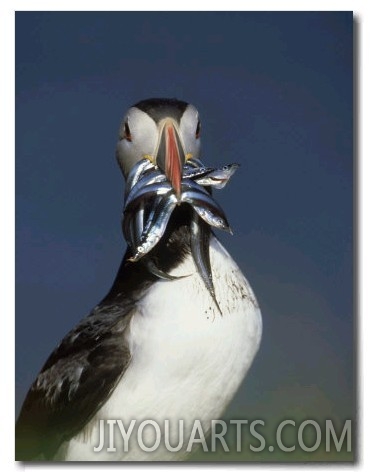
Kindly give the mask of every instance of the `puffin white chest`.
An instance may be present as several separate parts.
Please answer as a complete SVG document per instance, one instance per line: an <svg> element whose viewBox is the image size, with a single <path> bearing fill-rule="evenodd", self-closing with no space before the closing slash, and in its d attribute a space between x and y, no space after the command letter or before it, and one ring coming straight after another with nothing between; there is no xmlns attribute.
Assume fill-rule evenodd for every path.
<svg viewBox="0 0 377 473"><path fill-rule="evenodd" d="M126 426L133 418L139 423L145 420L153 420L164 426L165 419L171 421L172 436L177 435L177 420L183 419L186 445L194 420L200 420L204 433L210 429L212 420L219 418L232 398L246 374L259 346L262 328L260 311L251 288L235 263L219 242L212 237L210 248L210 256L215 290L222 314L218 312L195 267L192 258L188 257L172 274L191 276L170 282L162 281L153 285L138 305L138 309L131 322L126 337L132 356L132 361L110 398L97 414L96 419L121 419ZM135 446L126 453L120 450L110 455L105 451L94 459L111 460L167 460L175 459L185 453L184 448L179 453L172 453L163 448L146 454ZM98 443L97 426L92 429L91 442Z"/></svg>

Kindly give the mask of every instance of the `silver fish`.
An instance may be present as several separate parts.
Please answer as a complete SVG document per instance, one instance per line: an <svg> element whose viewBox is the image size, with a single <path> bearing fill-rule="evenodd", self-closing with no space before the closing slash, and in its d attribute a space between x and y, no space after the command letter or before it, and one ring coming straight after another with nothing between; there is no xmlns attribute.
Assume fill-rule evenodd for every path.
<svg viewBox="0 0 377 473"><path fill-rule="evenodd" d="M155 235L159 235L160 229L155 227L157 221L164 226L164 231L166 226L169 218L177 202L176 197L174 205L171 196L173 193L170 183L155 183L142 188L135 193L132 193L131 200L127 201L124 213L123 227L126 238L134 250L136 245L135 241L138 240L143 251L140 253L140 257L154 247L162 236L162 233L154 244L153 242ZM200 186L191 180L182 180L182 191L181 201L186 202L192 205L200 217L210 225L223 230L231 232L228 222L222 209L210 195ZM152 209L146 224L143 229L144 221L141 223L141 214L143 210L142 206L143 202L152 197L154 200ZM134 224L133 237L130 234L129 229L131 220L135 218L136 214L136 219L139 223ZM155 200L161 196L161 203ZM169 198L165 195L169 193ZM169 208L169 213L165 212Z"/></svg>
<svg viewBox="0 0 377 473"><path fill-rule="evenodd" d="M205 166L199 158L190 158L185 164L194 167L205 167Z"/></svg>
<svg viewBox="0 0 377 473"><path fill-rule="evenodd" d="M136 250L136 247L140 244L143 232L145 234L148 233L152 226L155 213L158 206L161 201L162 197L156 195L153 200L151 208L148 208L148 213L145 208L144 200L141 201L139 208L136 212L134 219L136 223L135 228L135 236L134 240L138 242L132 249L135 254Z"/></svg>
<svg viewBox="0 0 377 473"><path fill-rule="evenodd" d="M122 225L122 229L124 237L127 243L133 252L136 246L136 242L134 238L134 220L130 219L126 224L125 219L123 219Z"/></svg>
<svg viewBox="0 0 377 473"><path fill-rule="evenodd" d="M144 229L144 214L145 216L144 202L142 202L139 209L136 213L135 218L130 221L129 228L130 229L129 234L127 237L130 241L130 246L133 253L137 252L137 247L140 245L141 239ZM143 264L145 265L150 273L153 274L159 278L165 280L177 280L182 278L187 277L187 275L181 276L174 276L167 273L159 269L156 265L153 260L146 256L146 257L142 259ZM152 220L154 214L154 210L153 208L148 217L148 220ZM158 202L155 202L154 205L158 205ZM149 230L150 224L147 229Z"/></svg>
<svg viewBox="0 0 377 473"><path fill-rule="evenodd" d="M197 205L193 205L193 207L197 213L205 222L209 224L209 225L228 232L233 235L233 232L225 218L225 215L221 217L207 208L202 206Z"/></svg>
<svg viewBox="0 0 377 473"><path fill-rule="evenodd" d="M158 244L164 234L171 215L178 202L177 198L167 177L146 159L134 166L127 180L127 194L124 209L123 230L126 240L130 246L133 256L128 260L133 261L141 260L151 274L165 280L175 280L185 276L178 277L170 275L158 268L154 259L149 257L148 253ZM217 169L205 167L199 159L192 159L187 162L183 169L181 202L185 202L191 205L195 210L191 226L191 249L196 267L219 312L221 312L215 293L212 276L209 253L209 242L211 231L208 225L225 230L231 231L223 210L202 186L209 186L217 188L223 188L239 165L233 164Z"/></svg>
<svg viewBox="0 0 377 473"><path fill-rule="evenodd" d="M144 215L145 211L144 206L144 201L142 201L138 209L135 214L135 216L130 222L130 228L131 240L132 244L130 245L133 252L135 252L137 247L140 243L141 235L143 231L144 227Z"/></svg>
<svg viewBox="0 0 377 473"><path fill-rule="evenodd" d="M150 161L149 159L145 158L143 158L135 164L132 168L129 173L126 181L126 185L125 194L128 195L130 191L138 181L143 173L152 168L155 167Z"/></svg>
<svg viewBox="0 0 377 473"><path fill-rule="evenodd" d="M222 189L226 185L230 178L235 172L239 166L238 164L230 164L218 169L216 169L200 178L194 180L200 185L205 186L210 186L214 187L218 189Z"/></svg>
<svg viewBox="0 0 377 473"><path fill-rule="evenodd" d="M127 203L123 213L122 229L125 239L134 252L137 246L136 241L140 242L143 225L140 228L141 216L138 215L139 211L143 211L143 206L146 200L153 198L156 199L156 193L166 193L171 190L171 185L166 185L162 186L159 184L154 184L143 189L129 202ZM139 224L137 227L135 220L138 220ZM144 215L143 220L144 222Z"/></svg>
<svg viewBox="0 0 377 473"><path fill-rule="evenodd" d="M139 205L142 200L147 200L152 198L156 196L162 196L172 190L170 183L166 183L162 182L163 183L157 183L148 185L137 190L137 192L131 192L129 197L127 198L124 209L124 213L130 212L130 211L135 209Z"/></svg>
<svg viewBox="0 0 377 473"><path fill-rule="evenodd" d="M167 180L166 176L159 171L154 170L140 178L140 180L135 184L126 197L125 202L125 207L142 191L148 187L148 186L161 183L170 185L171 189L171 184ZM156 192L158 192L158 188L155 186ZM159 186L162 187L167 187L165 186Z"/></svg>
<svg viewBox="0 0 377 473"><path fill-rule="evenodd" d="M202 279L214 302L221 315L223 315L217 300L213 283L209 251L209 243L211 232L209 227L203 223L195 213L190 225L191 233L191 249L194 261L197 268L198 272Z"/></svg>
<svg viewBox="0 0 377 473"><path fill-rule="evenodd" d="M152 203L150 207L149 212L145 220L143 232L145 234L149 233L149 232L153 226L156 217L156 213L161 210L161 209L163 205L162 201L164 197L158 196L156 196ZM172 187L170 191L173 191Z"/></svg>
<svg viewBox="0 0 377 473"><path fill-rule="evenodd" d="M198 185L192 182L188 184L183 181L182 187L183 191L181 197L181 202L186 202L192 205L200 217L210 225L225 231L232 233L224 212L210 194L209 194Z"/></svg>
<svg viewBox="0 0 377 473"><path fill-rule="evenodd" d="M133 261L137 261L152 250L161 239L166 229L170 217L178 201L178 200L172 189L169 194L159 203L153 218L150 230L146 232L144 231L141 237L141 241L135 254L128 260Z"/></svg>
<svg viewBox="0 0 377 473"><path fill-rule="evenodd" d="M192 179L196 180L203 177L216 170L214 168L200 167L195 167L185 166L184 165L182 178L188 179Z"/></svg>
<svg viewBox="0 0 377 473"><path fill-rule="evenodd" d="M148 185L163 182L168 182L167 176L158 169L153 169L145 172L140 175L138 180L133 186L128 196L128 199L131 200L136 193L140 191L144 187ZM200 167L201 168L188 167L184 167L183 172L183 178L188 179L192 179L196 180L199 178L203 178L210 173L214 172L216 170L214 168Z"/></svg>

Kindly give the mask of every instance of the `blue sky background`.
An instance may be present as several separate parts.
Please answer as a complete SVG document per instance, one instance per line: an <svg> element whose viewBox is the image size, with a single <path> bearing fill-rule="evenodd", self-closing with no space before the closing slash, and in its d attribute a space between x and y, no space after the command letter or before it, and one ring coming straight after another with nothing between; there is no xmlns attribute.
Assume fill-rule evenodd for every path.
<svg viewBox="0 0 377 473"><path fill-rule="evenodd" d="M249 279L262 308L264 331L261 349L247 378L225 416L265 420L270 424L285 418L333 419L340 422L353 416L353 241L352 218L353 188L353 93L352 60L353 20L351 12L281 12L161 13L100 12L16 13L16 402L17 412L33 379L56 344L109 291L125 247L121 231L123 180L114 157L118 128L124 111L136 101L153 96L175 97L194 103L200 112L202 121L202 159L209 164L241 163L241 167L226 188L215 195L225 209L235 236L218 235Z"/></svg>

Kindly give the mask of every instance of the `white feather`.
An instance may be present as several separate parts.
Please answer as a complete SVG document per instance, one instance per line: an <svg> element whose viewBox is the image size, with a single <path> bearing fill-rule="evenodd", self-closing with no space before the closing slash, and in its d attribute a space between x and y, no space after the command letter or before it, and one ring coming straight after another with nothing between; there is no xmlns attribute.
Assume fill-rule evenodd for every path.
<svg viewBox="0 0 377 473"><path fill-rule="evenodd" d="M91 422L89 435L79 435L61 448L59 455L68 461L79 460L111 461L128 460L178 460L184 455L194 420L199 419L205 432L209 431L212 420L219 419L243 380L259 347L262 330L261 314L253 292L237 265L218 241L212 237L210 248L210 254L215 290L223 315L218 312L200 277L190 256L171 274L178 275L193 274L186 278L168 282L162 281L153 285L138 305L138 311L132 320L126 336L132 355L131 364L109 399ZM99 444L99 419L121 419L126 429L132 418L139 423L145 420L153 420L159 423L163 432L164 419L171 420L171 442L178 438L177 430L179 418L184 420L184 443L181 451L176 453L168 452L162 440L160 448L153 452L143 452L137 445L136 426L132 434L128 454L123 451L123 441L118 432L115 442L117 452L107 452L105 447L101 452L95 453L93 448ZM144 430L145 444L153 444L155 433L154 428Z"/></svg>

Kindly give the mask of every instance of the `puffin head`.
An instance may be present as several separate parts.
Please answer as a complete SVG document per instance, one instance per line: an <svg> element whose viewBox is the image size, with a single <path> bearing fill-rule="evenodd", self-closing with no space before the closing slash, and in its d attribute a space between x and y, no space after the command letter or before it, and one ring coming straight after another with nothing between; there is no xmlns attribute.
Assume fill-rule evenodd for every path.
<svg viewBox="0 0 377 473"><path fill-rule="evenodd" d="M201 126L198 111L194 106L186 102L175 99L163 99L154 98L141 101L131 107L126 113L121 124L119 134L119 140L117 144L116 154L117 160L126 179L132 167L141 159L147 158L166 175L177 195L180 195L183 164L190 159L198 157L200 148L200 130Z"/></svg>

